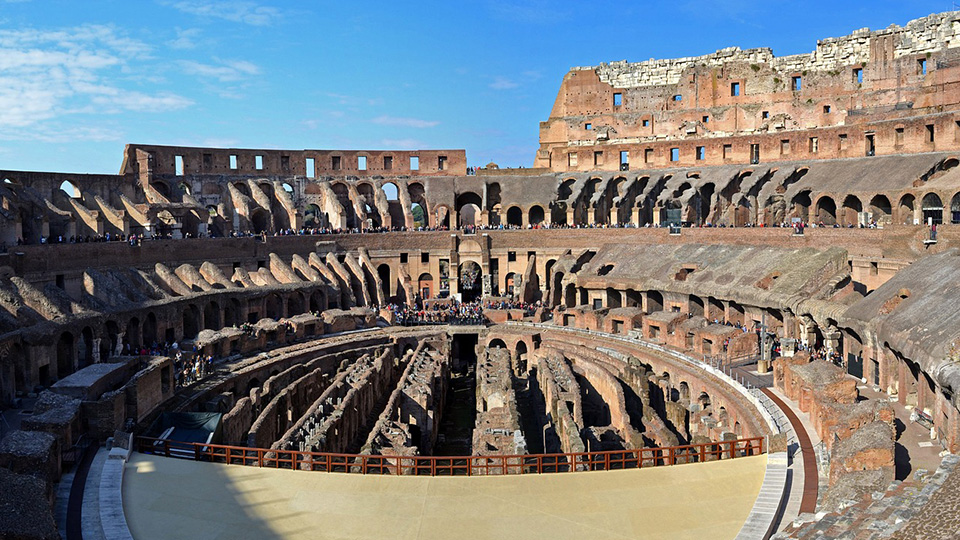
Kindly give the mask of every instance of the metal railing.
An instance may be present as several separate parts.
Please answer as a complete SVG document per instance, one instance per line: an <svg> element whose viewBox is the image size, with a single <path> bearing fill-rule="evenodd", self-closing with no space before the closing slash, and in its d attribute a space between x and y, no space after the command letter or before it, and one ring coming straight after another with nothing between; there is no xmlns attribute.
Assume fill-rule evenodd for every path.
<svg viewBox="0 0 960 540"><path fill-rule="evenodd" d="M713 461L764 454L764 437L758 437L671 447L555 454L444 457L436 456L394 456L311 452L170 441L166 439L138 437L136 447L140 453L237 465L296 470L385 475L470 476L559 473L565 472L634 469Z"/></svg>

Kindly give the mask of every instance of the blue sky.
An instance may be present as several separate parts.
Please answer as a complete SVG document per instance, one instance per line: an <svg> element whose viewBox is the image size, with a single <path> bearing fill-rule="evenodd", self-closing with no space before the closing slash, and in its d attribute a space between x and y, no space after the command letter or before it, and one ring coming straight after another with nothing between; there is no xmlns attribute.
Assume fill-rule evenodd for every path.
<svg viewBox="0 0 960 540"><path fill-rule="evenodd" d="M771 47L777 55L812 52L818 38L845 35L860 27L881 28L955 7L950 1L819 2L731 0L648 2L497 0L469 2L422 0L415 2L285 2L264 0L46 1L0 0L0 169L117 173L124 143L260 148L373 149L466 148L470 165L530 166L537 146L538 123L548 117L561 80L570 67L625 59L629 61L707 54L724 47Z"/></svg>

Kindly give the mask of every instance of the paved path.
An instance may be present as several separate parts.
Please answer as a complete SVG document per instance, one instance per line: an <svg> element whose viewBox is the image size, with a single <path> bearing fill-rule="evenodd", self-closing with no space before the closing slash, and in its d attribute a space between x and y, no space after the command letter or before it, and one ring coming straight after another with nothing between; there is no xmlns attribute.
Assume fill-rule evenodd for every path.
<svg viewBox="0 0 960 540"><path fill-rule="evenodd" d="M761 390L784 411L793 427L797 437L803 463L803 495L799 509L799 513L812 513L816 511L818 491L818 475L815 451L806 430L794 411L773 392L768 387Z"/></svg>

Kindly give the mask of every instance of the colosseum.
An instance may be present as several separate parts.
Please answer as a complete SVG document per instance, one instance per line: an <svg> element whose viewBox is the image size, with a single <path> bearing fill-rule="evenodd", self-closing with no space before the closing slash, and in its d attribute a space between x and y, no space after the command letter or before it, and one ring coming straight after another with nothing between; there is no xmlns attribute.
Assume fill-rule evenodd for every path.
<svg viewBox="0 0 960 540"><path fill-rule="evenodd" d="M564 76L530 168L470 167L463 149L404 151L268 150L126 144L118 175L0 170L0 430L0 537L20 539L85 538L391 538L954 538L960 527L960 309L960 208L960 12L951 12L821 41L807 54L776 57L770 49L727 48L705 56L575 67Z"/></svg>

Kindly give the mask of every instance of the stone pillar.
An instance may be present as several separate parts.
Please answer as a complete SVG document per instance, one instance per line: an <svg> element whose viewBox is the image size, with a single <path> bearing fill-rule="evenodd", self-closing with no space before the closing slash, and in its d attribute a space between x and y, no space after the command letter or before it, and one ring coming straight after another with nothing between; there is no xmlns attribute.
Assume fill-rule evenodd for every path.
<svg viewBox="0 0 960 540"><path fill-rule="evenodd" d="M482 297L488 297L492 295L492 276L489 274L484 274L481 276L482 288Z"/></svg>
<svg viewBox="0 0 960 540"><path fill-rule="evenodd" d="M100 363L100 346L102 338L98 337L93 339L91 358L91 363Z"/></svg>

